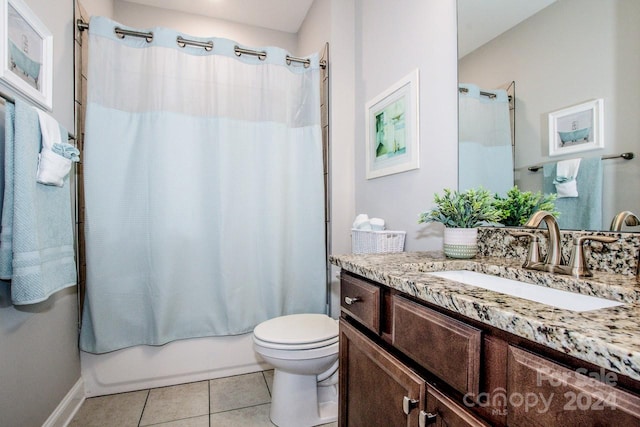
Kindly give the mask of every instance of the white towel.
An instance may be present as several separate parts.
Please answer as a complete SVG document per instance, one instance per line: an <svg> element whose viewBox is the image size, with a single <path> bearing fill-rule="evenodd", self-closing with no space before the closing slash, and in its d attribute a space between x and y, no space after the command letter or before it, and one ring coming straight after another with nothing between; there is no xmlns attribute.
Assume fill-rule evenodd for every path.
<svg viewBox="0 0 640 427"><path fill-rule="evenodd" d="M52 151L53 144L61 144L60 128L57 121L51 116L45 112L39 109L34 107L38 114L42 139L42 148L40 152L36 178L37 182L47 185L54 185L60 187L64 187L64 178L67 176L71 169L72 160L64 157Z"/></svg>
<svg viewBox="0 0 640 427"><path fill-rule="evenodd" d="M359 214L355 219L352 228L362 230L372 230L369 218L367 214Z"/></svg>
<svg viewBox="0 0 640 427"><path fill-rule="evenodd" d="M385 229L385 222L383 219L379 218L371 218L370 221L371 229L375 231L381 231Z"/></svg>
<svg viewBox="0 0 640 427"><path fill-rule="evenodd" d="M577 182L577 177L580 165L581 159L577 157L577 159L564 160L557 163L556 173L556 177L553 182L555 185L558 198L578 197Z"/></svg>

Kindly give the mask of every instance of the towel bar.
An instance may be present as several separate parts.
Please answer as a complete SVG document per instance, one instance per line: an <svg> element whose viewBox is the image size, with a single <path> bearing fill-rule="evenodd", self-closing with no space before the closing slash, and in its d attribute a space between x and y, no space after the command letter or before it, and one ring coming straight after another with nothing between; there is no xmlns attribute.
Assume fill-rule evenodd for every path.
<svg viewBox="0 0 640 427"><path fill-rule="evenodd" d="M624 152L626 153L622 153L619 155L615 155L602 157L602 160L604 160L622 158L626 160L630 160L634 158L635 156L633 152ZM528 170L532 172L536 172L542 168L544 166L540 165L534 165L536 166L532 166L528 167Z"/></svg>

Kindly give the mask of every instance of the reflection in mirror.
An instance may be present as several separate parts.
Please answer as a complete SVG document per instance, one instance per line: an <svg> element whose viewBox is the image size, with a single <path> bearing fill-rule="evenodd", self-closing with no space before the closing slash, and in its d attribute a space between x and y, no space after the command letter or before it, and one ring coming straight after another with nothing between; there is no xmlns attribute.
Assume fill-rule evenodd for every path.
<svg viewBox="0 0 640 427"><path fill-rule="evenodd" d="M514 183L513 168L513 144L510 112L512 112L510 99L514 99L504 89L492 90L481 90L477 85L460 83L459 88L459 190L462 191L481 186L504 197ZM510 88L514 87L515 83L511 84Z"/></svg>
<svg viewBox="0 0 640 427"><path fill-rule="evenodd" d="M608 230L615 215L623 211L640 212L640 163L637 159L629 161L619 157L621 153L638 151L638 136L640 132L640 57L637 53L640 49L640 0L487 0L480 2L473 0L458 0L459 32L459 82L474 84L484 91L505 87L514 80L518 89L515 101L515 143L514 160L515 182L521 190L543 191L545 179L552 181L559 176L556 169L553 176L545 176L544 171L530 172L527 167L538 165L556 165L559 161L581 159L578 175L578 202L581 194L595 194L596 201L582 208L602 212L598 225L587 228ZM596 99L604 99L604 148L549 157L549 113ZM600 162L602 191L587 187L580 193L581 185L586 185L587 179L580 180L580 170L593 179L588 161L595 157L612 157ZM522 11L529 6L535 7L527 16L512 16L511 10ZM485 156L476 160L499 167L495 158ZM480 35L484 27L498 29L484 38ZM468 11L475 3L482 3L482 10ZM622 230L638 232L640 227L626 227ZM461 174L473 168L468 165L460 169Z"/></svg>

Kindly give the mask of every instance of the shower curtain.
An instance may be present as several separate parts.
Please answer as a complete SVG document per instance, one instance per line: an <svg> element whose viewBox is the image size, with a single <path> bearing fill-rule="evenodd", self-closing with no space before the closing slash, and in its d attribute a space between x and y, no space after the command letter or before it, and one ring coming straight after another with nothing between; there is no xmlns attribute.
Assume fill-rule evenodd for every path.
<svg viewBox="0 0 640 427"><path fill-rule="evenodd" d="M127 28L100 16L90 21L89 74L84 161L87 287L80 342L83 351L101 353L141 344L157 345L184 338L248 333L259 322L282 314L325 312L326 274L323 161L320 120L319 64L317 55L310 56L310 67L286 61L287 52L278 48L263 48L267 58L234 54L235 42L218 38L197 38L155 27L151 43L140 37L117 37L113 27ZM176 44L177 37L214 43L213 50Z"/></svg>
<svg viewBox="0 0 640 427"><path fill-rule="evenodd" d="M459 92L459 187L460 191L481 186L495 193L503 195L514 185L514 168L509 113L509 100L505 90L482 90L496 96L492 97L480 94L479 86L469 84L460 84L460 88L467 88L466 92Z"/></svg>

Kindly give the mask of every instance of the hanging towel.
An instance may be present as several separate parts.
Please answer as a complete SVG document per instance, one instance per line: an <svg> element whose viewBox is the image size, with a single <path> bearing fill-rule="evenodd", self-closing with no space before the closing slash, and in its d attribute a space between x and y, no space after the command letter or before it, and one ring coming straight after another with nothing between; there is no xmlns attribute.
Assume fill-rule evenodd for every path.
<svg viewBox="0 0 640 427"><path fill-rule="evenodd" d="M2 232L0 236L0 271L3 279L11 279L11 297L14 304L33 304L44 300L57 291L76 284L76 269L74 255L70 191L67 179L63 187L39 185L36 181L38 155L40 150L41 135L36 109L17 99L14 105L6 103L5 126L5 188L2 217ZM62 137L67 138L67 130L60 125L57 130Z"/></svg>
<svg viewBox="0 0 640 427"><path fill-rule="evenodd" d="M581 158L566 160L557 162L556 176L553 182L556 188L557 198L576 197L579 195L577 185L577 177L579 170Z"/></svg>
<svg viewBox="0 0 640 427"><path fill-rule="evenodd" d="M67 158L62 154L66 151L62 143L62 139L60 133L60 127L58 123L52 116L41 110L37 109L38 119L42 136L42 149L40 151L36 178L39 183L47 185L54 185L60 187L64 186L64 180L70 171L72 162L71 157ZM66 145L72 146L66 143Z"/></svg>
<svg viewBox="0 0 640 427"><path fill-rule="evenodd" d="M576 197L560 198L556 200L555 205L560 214L557 221L561 229L587 230L602 229L602 184L603 178L602 161L600 157L582 159L576 179L578 196ZM543 193L552 193L556 191L554 181L557 175L557 163L544 165Z"/></svg>

